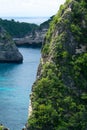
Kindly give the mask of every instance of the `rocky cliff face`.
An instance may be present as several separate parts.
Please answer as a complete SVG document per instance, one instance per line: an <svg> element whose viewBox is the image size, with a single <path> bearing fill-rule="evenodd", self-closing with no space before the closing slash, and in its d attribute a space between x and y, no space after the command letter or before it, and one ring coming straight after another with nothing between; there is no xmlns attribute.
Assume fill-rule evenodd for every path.
<svg viewBox="0 0 87 130"><path fill-rule="evenodd" d="M86 0L67 0L65 4L61 6L59 11L52 21L49 29L45 38L45 40L42 49L42 55L41 62L38 69L37 78L32 88L31 100L32 112L30 115L27 126L27 130L86 130L87 128L87 74L87 4Z"/></svg>
<svg viewBox="0 0 87 130"><path fill-rule="evenodd" d="M37 46L41 45L39 46L41 46L44 40L44 38L48 29L46 28L45 28L41 30L36 30L32 33L22 38L13 38L14 42L15 40L16 45L20 46L23 45Z"/></svg>
<svg viewBox="0 0 87 130"><path fill-rule="evenodd" d="M49 27L49 23L52 21L53 15L51 18L39 25L39 26L35 24L26 23L22 22L24 23L17 22L13 20L9 21L10 20L6 20L0 19L0 25L11 35L13 39L16 44L16 45L21 46L25 46L29 45L27 46L37 47L41 47L45 36L47 31Z"/></svg>
<svg viewBox="0 0 87 130"><path fill-rule="evenodd" d="M24 45L28 45L34 47L41 47L43 42L44 42L44 39L46 35L46 33L49 27L51 20L52 22L53 17L54 16L50 17L51 18L41 24L40 23L40 27L39 25L36 29L32 29L34 30L30 32L32 33L26 34L27 35L21 38L13 38L14 42L15 40L16 45L20 46Z"/></svg>
<svg viewBox="0 0 87 130"><path fill-rule="evenodd" d="M0 63L5 63L3 62L10 63L8 62L13 63L21 63L23 61L23 57L22 56L18 50L16 46L12 40L9 34L1 27L0 28Z"/></svg>

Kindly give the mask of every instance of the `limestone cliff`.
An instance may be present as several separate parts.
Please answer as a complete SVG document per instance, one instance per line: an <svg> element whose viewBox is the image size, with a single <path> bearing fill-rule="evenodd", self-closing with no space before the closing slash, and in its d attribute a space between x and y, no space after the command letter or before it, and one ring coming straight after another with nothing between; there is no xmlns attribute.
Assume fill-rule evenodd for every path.
<svg viewBox="0 0 87 130"><path fill-rule="evenodd" d="M13 38L13 39L15 42L17 46L27 45L34 46L41 46L44 40L44 38L48 29L46 28L39 30L35 30L32 34L32 32L28 35L24 36L26 37L20 38Z"/></svg>
<svg viewBox="0 0 87 130"><path fill-rule="evenodd" d="M64 5L61 6L60 9L55 17L54 17L46 36L44 42L42 49L42 55L41 62L38 69L37 78L32 88L31 101L32 112L30 115L27 126L27 130L87 130L87 4L86 0L67 0Z"/></svg>
<svg viewBox="0 0 87 130"><path fill-rule="evenodd" d="M46 35L46 33L49 27L51 20L52 22L53 17L54 16L50 17L51 18L41 24L35 29L32 30L34 31L30 31L32 32L27 34L23 37L20 38L16 37L18 38L13 38L14 42L15 40L16 45L20 46L25 45L25 46L28 45L34 47L41 47L43 42L44 42L44 39Z"/></svg>
<svg viewBox="0 0 87 130"><path fill-rule="evenodd" d="M12 19L13 20L6 20L0 19L0 26L1 26L11 35L13 39L16 44L16 45L21 46L25 46L29 45L27 46L37 47L41 47L44 40L44 38L49 27L50 21L52 21L53 17L52 15L52 17L48 19L48 20L44 22L39 25L33 24L22 22L17 22Z"/></svg>
<svg viewBox="0 0 87 130"><path fill-rule="evenodd" d="M23 60L23 58L21 54L18 50L15 44L9 34L0 26L0 63L6 63L4 62L9 63L21 63Z"/></svg>

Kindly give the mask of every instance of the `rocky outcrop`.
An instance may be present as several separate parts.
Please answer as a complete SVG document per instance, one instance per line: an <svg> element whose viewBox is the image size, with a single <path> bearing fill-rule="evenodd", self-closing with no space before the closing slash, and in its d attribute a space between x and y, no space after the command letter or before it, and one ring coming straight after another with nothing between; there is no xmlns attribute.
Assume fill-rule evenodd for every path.
<svg viewBox="0 0 87 130"><path fill-rule="evenodd" d="M39 67L37 75L37 79L32 88L31 101L31 105L32 111L29 118L27 125L27 130L80 130L87 130L87 1L85 0L66 0L65 4L60 7L60 9L56 15L51 23L45 38L44 43L42 49L42 56Z"/></svg>
<svg viewBox="0 0 87 130"><path fill-rule="evenodd" d="M0 125L0 130L10 130L1 124Z"/></svg>
<svg viewBox="0 0 87 130"><path fill-rule="evenodd" d="M16 45L20 46L23 45L37 46L41 45L39 46L41 46L44 40L44 38L48 29L46 28L45 28L41 30L36 30L32 33L22 38L13 38L14 42L15 40Z"/></svg>
<svg viewBox="0 0 87 130"><path fill-rule="evenodd" d="M37 27L37 29L32 30L34 31L30 31L32 32L28 34L24 37L20 38L13 38L13 39L15 42L17 46L21 46L24 45L24 46L28 45L34 47L41 47L43 42L44 42L44 39L46 35L46 33L49 27L50 23L52 20L54 16L51 17L51 18L41 24L39 24L41 25Z"/></svg>
<svg viewBox="0 0 87 130"><path fill-rule="evenodd" d="M8 33L1 27L0 28L0 63L6 63L4 62L9 63L22 63L23 59L23 57L16 46L14 42Z"/></svg>
<svg viewBox="0 0 87 130"><path fill-rule="evenodd" d="M35 24L26 23L22 22L24 23L20 22L17 22L12 19L11 21L9 20L4 20L0 18L0 24L11 36L15 42L17 46L26 46L37 47L41 47L46 33L49 27L49 25L53 18L53 15L52 17L48 19L48 20L40 24L39 26Z"/></svg>

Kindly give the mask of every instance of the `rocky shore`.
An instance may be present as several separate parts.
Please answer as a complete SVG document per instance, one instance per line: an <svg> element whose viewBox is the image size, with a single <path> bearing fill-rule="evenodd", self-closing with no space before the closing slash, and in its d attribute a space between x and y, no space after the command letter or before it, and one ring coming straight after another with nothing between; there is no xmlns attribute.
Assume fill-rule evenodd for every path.
<svg viewBox="0 0 87 130"><path fill-rule="evenodd" d="M13 39L17 46L27 45L34 46L41 46L44 40L44 38L48 29L46 28L45 28L41 30L36 30L35 32L25 36L26 37L18 38L13 38Z"/></svg>

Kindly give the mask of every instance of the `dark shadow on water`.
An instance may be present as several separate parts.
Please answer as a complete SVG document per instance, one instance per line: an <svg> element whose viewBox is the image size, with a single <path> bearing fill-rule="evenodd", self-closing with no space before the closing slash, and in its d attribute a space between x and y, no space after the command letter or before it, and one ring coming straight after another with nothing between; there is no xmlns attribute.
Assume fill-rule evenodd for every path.
<svg viewBox="0 0 87 130"><path fill-rule="evenodd" d="M37 49L37 48L41 49L42 45L42 43L37 43L39 44L33 43L34 44L25 43L24 44L18 45L15 46L20 47L29 48L33 48Z"/></svg>

